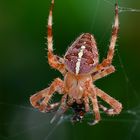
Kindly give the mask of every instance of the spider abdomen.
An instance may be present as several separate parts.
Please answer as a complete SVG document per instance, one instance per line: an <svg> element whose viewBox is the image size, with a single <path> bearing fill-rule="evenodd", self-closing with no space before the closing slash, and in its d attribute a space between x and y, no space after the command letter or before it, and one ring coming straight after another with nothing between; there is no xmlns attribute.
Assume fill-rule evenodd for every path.
<svg viewBox="0 0 140 140"><path fill-rule="evenodd" d="M83 33L85 34L80 35L76 40L68 49L65 55L65 63L68 70L76 74L82 74L89 73L93 68L94 67L98 64L98 51L96 45L95 39L94 39L93 35L92 35L88 33Z"/></svg>

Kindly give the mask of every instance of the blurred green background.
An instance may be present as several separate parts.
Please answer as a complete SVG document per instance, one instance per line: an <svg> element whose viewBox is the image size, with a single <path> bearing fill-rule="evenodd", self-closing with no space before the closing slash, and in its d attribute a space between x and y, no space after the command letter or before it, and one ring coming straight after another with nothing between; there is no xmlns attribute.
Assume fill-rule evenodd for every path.
<svg viewBox="0 0 140 140"><path fill-rule="evenodd" d="M101 140L105 139L110 140L140 140L140 111L139 113L140 105L140 73L140 58L140 12L135 12L129 11L120 13L120 28L119 37L116 48L116 52L113 63L117 70L114 74L100 80L95 83L97 86L118 100L123 103L123 111L119 116L109 117L102 113L102 121L98 124L94 126L87 126L87 119L82 123L73 126L68 119L62 121L62 123L50 125L49 120L50 121L53 114L44 114L32 109L29 101L29 97L36 92L48 86L55 77L62 77L58 71L51 69L47 62L45 47L46 25L50 4L50 0L43 0L39 1L35 0L1 0L0 3L0 140L64 140L77 140L94 139ZM110 37L112 24L114 20L114 1L94 0L69 0L65 1L61 0L56 0L55 3L53 28L54 36L54 46L56 54L63 56L68 47L75 39L79 35L84 32L88 32L95 35L99 50L101 61L106 55ZM136 9L140 9L140 0L120 0L119 3L120 7L127 7Z"/></svg>

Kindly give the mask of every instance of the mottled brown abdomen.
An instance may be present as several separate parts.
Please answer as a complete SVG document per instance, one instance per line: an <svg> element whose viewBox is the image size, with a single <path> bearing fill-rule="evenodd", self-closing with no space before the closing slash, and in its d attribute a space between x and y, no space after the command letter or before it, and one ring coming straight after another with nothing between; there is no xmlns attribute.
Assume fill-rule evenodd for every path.
<svg viewBox="0 0 140 140"><path fill-rule="evenodd" d="M98 63L98 51L96 45L95 39L94 39L93 35L92 35L88 33L83 33L85 34L80 35L76 40L68 49L65 55L65 63L68 70L76 74L82 74L89 73Z"/></svg>

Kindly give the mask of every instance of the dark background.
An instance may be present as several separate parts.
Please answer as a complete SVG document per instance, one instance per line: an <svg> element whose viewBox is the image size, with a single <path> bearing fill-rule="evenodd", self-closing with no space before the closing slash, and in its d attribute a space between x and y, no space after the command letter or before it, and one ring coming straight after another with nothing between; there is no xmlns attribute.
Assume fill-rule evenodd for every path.
<svg viewBox="0 0 140 140"><path fill-rule="evenodd" d="M118 100L123 104L123 111L119 116L110 117L102 114L102 121L98 124L92 127L86 124L88 120L92 119L92 115L81 124L73 125L70 123L69 119L62 120L62 123L57 124L56 121L54 124L50 125L49 121L51 120L52 114L44 114L32 109L29 101L29 97L36 92L48 86L55 77L62 77L58 71L51 69L47 62L45 47L46 25L49 10L50 0L43 0L39 1L35 0L10 0L5 1L1 0L0 3L0 140L53 140L55 139L59 140L96 139L100 140L104 139L111 140L140 140L140 131L140 116L139 112L140 98L140 88L139 84L140 72L140 61L139 57L140 53L140 12L135 12L129 11L120 13L120 28L119 37L116 48L116 51L113 63L117 70L114 74L100 80L95 83L97 86ZM107 2L103 0L69 0L65 1L61 0L56 0L55 4L53 29L54 33L54 46L56 54L63 56L68 47L75 39L79 35L84 32L88 32L95 35L99 50L101 61L106 55L110 37L112 24L114 20L114 1ZM126 7L140 9L140 0L120 0L119 3L120 7Z"/></svg>

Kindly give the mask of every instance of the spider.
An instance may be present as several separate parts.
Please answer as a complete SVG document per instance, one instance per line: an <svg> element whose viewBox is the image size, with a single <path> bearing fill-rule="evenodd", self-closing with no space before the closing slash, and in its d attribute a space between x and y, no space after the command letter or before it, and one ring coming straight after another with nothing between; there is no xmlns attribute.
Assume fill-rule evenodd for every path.
<svg viewBox="0 0 140 140"><path fill-rule="evenodd" d="M52 21L52 15L54 4L54 0L52 0L50 9L49 13L47 30L48 32L47 40L48 44L48 62L51 67L61 72L64 77L64 80L57 78L53 81L49 87L42 90L38 92L30 97L30 101L33 107L38 109L42 112L49 112L59 107L60 112L65 113L74 103L79 104L84 104L85 113L90 111L90 107L89 103L92 102L92 108L95 119L88 124L94 125L101 120L99 109L101 109L109 115L113 115L121 113L122 108L122 104L115 99L110 96L100 89L96 87L93 83L97 80L110 74L116 71L112 63L114 52L115 45L117 38L119 27L118 4L115 4L115 20L113 25L111 38L108 52L106 58L99 64L99 56L95 40L93 35L89 33L84 33L80 35L68 49L63 58L58 56L53 53L53 44ZM63 95L60 102L53 103L51 104L50 102L52 95L56 92ZM98 103L97 97L99 97L112 107L109 109ZM76 118L78 117L76 114Z"/></svg>

